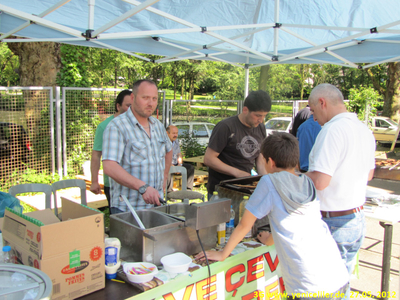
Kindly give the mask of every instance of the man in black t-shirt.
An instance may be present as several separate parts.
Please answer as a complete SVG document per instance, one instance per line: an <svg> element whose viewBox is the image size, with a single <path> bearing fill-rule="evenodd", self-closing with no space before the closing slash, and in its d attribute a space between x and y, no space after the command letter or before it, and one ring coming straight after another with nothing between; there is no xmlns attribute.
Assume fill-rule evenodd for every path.
<svg viewBox="0 0 400 300"><path fill-rule="evenodd" d="M239 115L231 117L219 122L213 130L210 139L204 158L204 162L209 168L209 173L207 189L210 196L215 189L215 186L221 181L241 177L250 176L252 168L256 165L257 170L260 175L266 174L262 156L260 153L260 147L263 140L266 136L266 131L264 121L266 116L271 109L271 97L264 91L260 90L251 92L245 99L243 110Z"/></svg>

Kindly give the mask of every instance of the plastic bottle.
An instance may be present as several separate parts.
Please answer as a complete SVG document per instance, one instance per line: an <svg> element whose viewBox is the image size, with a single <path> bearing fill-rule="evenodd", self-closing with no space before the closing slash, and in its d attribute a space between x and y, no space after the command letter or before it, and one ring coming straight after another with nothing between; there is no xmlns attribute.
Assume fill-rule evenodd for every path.
<svg viewBox="0 0 400 300"><path fill-rule="evenodd" d="M239 222L243 216L243 215L245 211L245 207L247 203L249 200L249 196L244 196L243 199L240 204L239 209ZM250 231L245 235L245 239L253 237L252 236L252 229L250 229Z"/></svg>
<svg viewBox="0 0 400 300"><path fill-rule="evenodd" d="M121 244L119 239L117 238L106 238L105 241L105 264L106 278L109 279L113 279L117 277L117 271L121 264L120 259L120 252Z"/></svg>
<svg viewBox="0 0 400 300"><path fill-rule="evenodd" d="M235 211L234 213L233 207L231 204L230 215L230 221L226 223L226 241L228 241L234 229Z"/></svg>
<svg viewBox="0 0 400 300"><path fill-rule="evenodd" d="M211 201L219 199L218 192L216 191L214 191L212 196L209 201Z"/></svg>
<svg viewBox="0 0 400 300"><path fill-rule="evenodd" d="M217 225L217 243L218 245L222 245L225 244L226 228L226 222ZM212 196L209 201L217 200L219 199L218 192L216 191L214 191Z"/></svg>
<svg viewBox="0 0 400 300"><path fill-rule="evenodd" d="M8 244L7 246L3 246L2 251L2 261L3 259L2 263L12 263L11 252L11 248Z"/></svg>

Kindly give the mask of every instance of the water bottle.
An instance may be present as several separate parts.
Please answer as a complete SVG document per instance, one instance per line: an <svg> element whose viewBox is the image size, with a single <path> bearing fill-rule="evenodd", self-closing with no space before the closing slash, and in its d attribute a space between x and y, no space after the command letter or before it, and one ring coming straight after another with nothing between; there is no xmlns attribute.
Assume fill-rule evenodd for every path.
<svg viewBox="0 0 400 300"><path fill-rule="evenodd" d="M218 200L219 199L218 192L216 191L214 191L212 196L211 197L209 201Z"/></svg>
<svg viewBox="0 0 400 300"><path fill-rule="evenodd" d="M12 263L11 254L11 248L8 244L7 246L3 246L2 251L3 264L4 263Z"/></svg>
<svg viewBox="0 0 400 300"><path fill-rule="evenodd" d="M223 245L225 244L226 230L226 222L217 225L217 244L219 245ZM217 200L219 199L218 192L216 191L214 191L212 196L209 201Z"/></svg>
<svg viewBox="0 0 400 300"><path fill-rule="evenodd" d="M229 222L226 223L226 241L228 241L234 229L235 211L234 213L233 207L231 204L230 214L230 218Z"/></svg>
<svg viewBox="0 0 400 300"><path fill-rule="evenodd" d="M246 209L245 210L246 204L247 204L249 200L249 196L244 196L243 199L240 204L239 211L239 222L243 216ZM247 239L252 237L252 229L249 229L251 230L247 233L246 234L244 238Z"/></svg>

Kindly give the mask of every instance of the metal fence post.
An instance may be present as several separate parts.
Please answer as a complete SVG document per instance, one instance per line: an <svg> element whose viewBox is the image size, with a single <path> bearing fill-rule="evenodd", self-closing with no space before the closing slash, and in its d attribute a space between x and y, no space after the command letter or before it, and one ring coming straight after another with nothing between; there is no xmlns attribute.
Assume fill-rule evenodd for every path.
<svg viewBox="0 0 400 300"><path fill-rule="evenodd" d="M61 138L62 140L61 133L61 123L60 98L60 88L56 89L56 97L55 101L56 105L55 104L56 114L56 133L57 163L57 170L58 174L61 180L62 178L62 155Z"/></svg>

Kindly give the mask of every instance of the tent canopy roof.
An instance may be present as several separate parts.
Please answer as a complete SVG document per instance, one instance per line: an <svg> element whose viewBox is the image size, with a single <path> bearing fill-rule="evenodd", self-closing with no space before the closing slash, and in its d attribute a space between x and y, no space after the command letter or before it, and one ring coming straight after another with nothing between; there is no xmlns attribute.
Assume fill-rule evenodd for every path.
<svg viewBox="0 0 400 300"><path fill-rule="evenodd" d="M0 26L1 40L7 42L16 42L17 40L8 38L12 35L26 38L17 42L51 41L84 46L113 49L148 60L139 53L153 54L162 57L154 62L163 62L186 59L197 59L221 61L233 64L245 64L251 68L267 64L286 63L329 63L358 68L357 63L367 63L366 68L382 62L400 61L400 6L397 0L297 0L142 0L61 0L0 0Z"/></svg>

